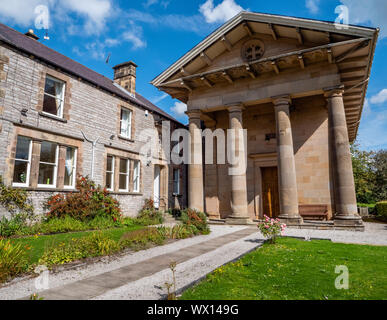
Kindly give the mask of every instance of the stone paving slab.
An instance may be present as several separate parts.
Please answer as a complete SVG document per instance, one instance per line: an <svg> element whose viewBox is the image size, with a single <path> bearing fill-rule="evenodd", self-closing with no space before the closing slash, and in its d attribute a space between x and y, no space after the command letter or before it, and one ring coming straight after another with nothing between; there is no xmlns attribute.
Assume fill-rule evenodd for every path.
<svg viewBox="0 0 387 320"><path fill-rule="evenodd" d="M120 287L128 283L141 279L145 277L149 277L159 272L169 268L170 262L175 261L180 264L210 252L230 243L246 237L257 232L256 228L246 228L239 231L228 234L209 240L204 243L197 244L166 254L161 255L108 272L107 272L56 288L51 289L39 292L39 296L44 297L45 300L87 300L102 295L110 290ZM28 296L22 299L29 299Z"/></svg>

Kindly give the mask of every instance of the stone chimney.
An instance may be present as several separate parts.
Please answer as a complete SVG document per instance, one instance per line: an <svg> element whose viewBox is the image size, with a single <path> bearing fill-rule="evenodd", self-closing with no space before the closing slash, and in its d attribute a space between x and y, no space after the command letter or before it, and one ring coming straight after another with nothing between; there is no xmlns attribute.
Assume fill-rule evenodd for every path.
<svg viewBox="0 0 387 320"><path fill-rule="evenodd" d="M33 29L29 29L27 33L25 33L26 36L31 38L35 40L39 40L39 38L35 33L34 35L34 31Z"/></svg>
<svg viewBox="0 0 387 320"><path fill-rule="evenodd" d="M134 95L136 91L136 70L137 66L134 62L130 61L128 62L122 63L113 67L114 71L114 81L129 92Z"/></svg>

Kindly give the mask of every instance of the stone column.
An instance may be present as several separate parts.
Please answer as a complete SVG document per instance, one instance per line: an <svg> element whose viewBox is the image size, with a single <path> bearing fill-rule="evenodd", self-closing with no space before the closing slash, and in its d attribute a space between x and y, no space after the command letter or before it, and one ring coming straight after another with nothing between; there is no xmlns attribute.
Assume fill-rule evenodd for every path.
<svg viewBox="0 0 387 320"><path fill-rule="evenodd" d="M188 207L200 211L204 210L203 174L202 155L202 144L201 123L200 117L201 111L199 110L193 110L187 112L189 119L189 128L191 140L190 153L190 162L188 166Z"/></svg>
<svg viewBox="0 0 387 320"><path fill-rule="evenodd" d="M231 204L232 212L231 216L227 219L227 223L232 224L248 224L251 220L248 215L247 200L247 188L246 173L247 165L246 154L247 150L243 138L241 141L239 130L243 130L243 120L242 116L244 107L242 105L228 107L230 122L230 129L235 131L235 140L234 144L235 150L231 150L231 152L237 151L236 157L239 157L240 161L244 161L245 170L243 172L229 173L231 176ZM242 165L239 163L230 167L231 169ZM227 146L231 146L229 142Z"/></svg>
<svg viewBox="0 0 387 320"><path fill-rule="evenodd" d="M273 97L273 101L275 108L277 145L278 161L279 195L280 201L280 220L289 225L297 225L302 224L303 220L299 214L297 185L293 142L289 108L291 100L289 96Z"/></svg>
<svg viewBox="0 0 387 320"><path fill-rule="evenodd" d="M218 139L211 136L212 142L213 155L212 159L212 163L205 161L204 170L204 199L207 216L211 219L219 219L221 218L219 210L218 180L217 147L218 143ZM206 130L211 130L213 134L216 129L216 120L206 120L204 122ZM205 157L210 155L209 151L210 143L205 140ZM207 158L210 160L210 157Z"/></svg>
<svg viewBox="0 0 387 320"><path fill-rule="evenodd" d="M357 204L352 164L349 141L347 125L343 99L343 86L340 87L325 89L325 96L327 100L329 123L330 147L330 151L332 155L334 184L335 206L336 212L334 217L336 225L353 226L357 226L362 227L363 225L361 218L357 213Z"/></svg>

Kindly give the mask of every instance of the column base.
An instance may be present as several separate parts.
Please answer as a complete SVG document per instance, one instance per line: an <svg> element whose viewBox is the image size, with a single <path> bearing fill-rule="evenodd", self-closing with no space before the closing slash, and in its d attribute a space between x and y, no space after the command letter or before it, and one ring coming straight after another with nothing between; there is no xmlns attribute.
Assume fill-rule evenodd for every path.
<svg viewBox="0 0 387 320"><path fill-rule="evenodd" d="M360 227L360 228L364 227L363 221L361 217L357 215L342 216L338 215L334 217L334 225L338 227Z"/></svg>
<svg viewBox="0 0 387 320"><path fill-rule="evenodd" d="M290 217L286 215L280 215L279 217L280 221L288 226L302 225L303 223L303 218L301 216L295 217Z"/></svg>
<svg viewBox="0 0 387 320"><path fill-rule="evenodd" d="M226 224L233 225L244 225L253 224L253 222L251 218L247 217L240 217L238 216L232 217L233 216L226 218Z"/></svg>

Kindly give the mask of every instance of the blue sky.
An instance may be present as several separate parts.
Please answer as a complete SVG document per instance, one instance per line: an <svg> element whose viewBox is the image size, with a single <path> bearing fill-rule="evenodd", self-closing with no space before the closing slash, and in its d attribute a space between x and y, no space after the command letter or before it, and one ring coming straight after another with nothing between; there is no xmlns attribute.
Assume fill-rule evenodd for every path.
<svg viewBox="0 0 387 320"><path fill-rule="evenodd" d="M243 9L253 11L333 21L338 17L334 9L340 5L346 5L349 10L349 23L379 27L381 31L368 90L367 99L358 136L358 141L363 149L374 149L387 148L387 65L384 59L387 54L387 0L281 0L272 1L256 0L138 0L134 1L110 0L0 0L0 21L24 33L31 27L42 39L45 34L43 29L37 30L34 25L41 11L35 11L40 4L48 7L50 16L48 34L51 39L43 43L98 72L112 79L113 73L112 66L131 59L139 65L137 73L137 91L156 104L182 121L187 122L184 113L185 105L165 95L149 84L151 80L223 23ZM109 53L111 56L109 64L104 63Z"/></svg>

